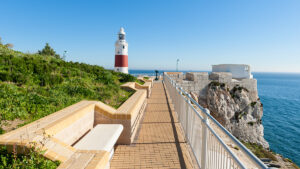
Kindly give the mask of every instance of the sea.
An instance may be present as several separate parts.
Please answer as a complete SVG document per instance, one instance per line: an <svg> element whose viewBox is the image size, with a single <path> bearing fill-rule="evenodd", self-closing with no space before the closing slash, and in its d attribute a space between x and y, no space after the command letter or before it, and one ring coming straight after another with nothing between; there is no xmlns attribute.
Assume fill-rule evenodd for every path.
<svg viewBox="0 0 300 169"><path fill-rule="evenodd" d="M264 128L264 137L269 143L271 150L284 156L285 157L290 159L300 166L300 73L271 73L253 72L253 77L257 79L258 93L262 103L263 103L264 112L263 116L262 121ZM156 71L152 70L130 70L130 74L136 76L141 75L145 75L154 76ZM164 71L160 70L158 74L162 74ZM181 71L184 72L191 72L189 71Z"/></svg>

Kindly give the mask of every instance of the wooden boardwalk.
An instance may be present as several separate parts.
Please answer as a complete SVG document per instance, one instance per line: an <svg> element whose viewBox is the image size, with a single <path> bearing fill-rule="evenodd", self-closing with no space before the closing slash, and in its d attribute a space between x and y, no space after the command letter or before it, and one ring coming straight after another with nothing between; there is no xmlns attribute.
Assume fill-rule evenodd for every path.
<svg viewBox="0 0 300 169"><path fill-rule="evenodd" d="M154 83L151 96L148 100L148 104L136 138L134 142L130 145L117 145L114 156L111 162L111 168L115 169L124 168L197 168L194 158L184 138L183 132L174 112L172 111L173 107L169 101L162 83Z"/></svg>

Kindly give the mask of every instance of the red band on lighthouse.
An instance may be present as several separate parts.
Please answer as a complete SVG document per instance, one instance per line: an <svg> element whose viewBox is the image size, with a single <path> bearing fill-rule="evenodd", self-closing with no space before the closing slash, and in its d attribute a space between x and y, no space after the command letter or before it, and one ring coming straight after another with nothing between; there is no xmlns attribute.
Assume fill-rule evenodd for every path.
<svg viewBox="0 0 300 169"><path fill-rule="evenodd" d="M115 55L115 67L128 67L128 55Z"/></svg>

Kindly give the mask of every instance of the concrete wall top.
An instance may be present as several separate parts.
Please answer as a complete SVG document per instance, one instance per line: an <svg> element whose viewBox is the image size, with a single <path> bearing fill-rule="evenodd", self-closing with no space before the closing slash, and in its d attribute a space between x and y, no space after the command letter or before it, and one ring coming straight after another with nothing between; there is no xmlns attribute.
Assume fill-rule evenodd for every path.
<svg viewBox="0 0 300 169"><path fill-rule="evenodd" d="M169 75L176 75L183 74L183 72L163 72Z"/></svg>
<svg viewBox="0 0 300 169"><path fill-rule="evenodd" d="M228 72L232 73L232 78L241 79L249 79L253 78L253 75L251 74L251 70L249 65L243 64L221 64L217 65L212 65L212 72Z"/></svg>
<svg viewBox="0 0 300 169"><path fill-rule="evenodd" d="M193 81L208 80L208 72L187 72L186 75L186 80Z"/></svg>

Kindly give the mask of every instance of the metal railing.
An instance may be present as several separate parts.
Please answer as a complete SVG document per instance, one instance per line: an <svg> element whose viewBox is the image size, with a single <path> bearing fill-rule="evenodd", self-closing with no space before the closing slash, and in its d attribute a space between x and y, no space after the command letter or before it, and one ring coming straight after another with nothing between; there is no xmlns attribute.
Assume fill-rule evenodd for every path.
<svg viewBox="0 0 300 169"><path fill-rule="evenodd" d="M177 113L178 119L185 133L185 137L191 148L199 166L202 169L243 169L248 168L235 154L224 142L220 137L214 130L210 124L210 123L214 123L214 126L216 126L229 138L231 142L235 143L237 147L244 154L242 155L248 159L245 160L251 160L255 167L258 168L267 169L267 166L253 154L228 131L216 120L210 115L209 110L202 107L187 93L168 75L164 72L163 80L171 100L174 105L175 112Z"/></svg>

